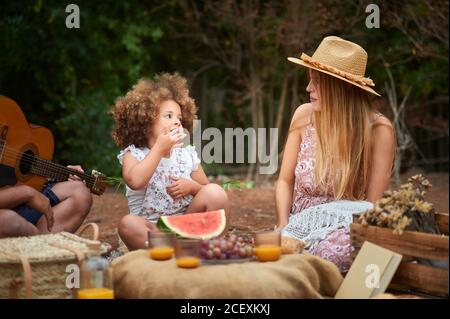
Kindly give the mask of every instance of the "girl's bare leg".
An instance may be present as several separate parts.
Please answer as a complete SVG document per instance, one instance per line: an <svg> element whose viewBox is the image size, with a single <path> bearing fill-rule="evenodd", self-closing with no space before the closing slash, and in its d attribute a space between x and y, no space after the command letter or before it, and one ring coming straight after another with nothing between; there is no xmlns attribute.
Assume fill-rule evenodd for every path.
<svg viewBox="0 0 450 319"><path fill-rule="evenodd" d="M120 221L118 227L118 231L121 238L129 250L143 249L147 248L145 244L148 238L148 231L156 231L157 229L156 225L146 220L142 217L133 215L125 215Z"/></svg>
<svg viewBox="0 0 450 319"><path fill-rule="evenodd" d="M203 212L221 209L224 209L227 217L227 222L230 217L230 210L228 198L227 194L223 188L216 184L211 183L211 184L204 185L196 195L185 213Z"/></svg>

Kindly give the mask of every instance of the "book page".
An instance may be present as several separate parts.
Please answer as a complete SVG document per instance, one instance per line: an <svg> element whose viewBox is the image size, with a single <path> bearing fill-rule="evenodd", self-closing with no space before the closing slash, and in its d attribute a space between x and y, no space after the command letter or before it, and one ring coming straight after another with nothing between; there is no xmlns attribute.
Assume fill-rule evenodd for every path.
<svg viewBox="0 0 450 319"><path fill-rule="evenodd" d="M384 292L397 268L399 263L398 259L402 260L400 255L389 250L366 241L365 241L344 280L335 296L336 299L352 299L371 298L376 294ZM392 261L395 255L395 262Z"/></svg>

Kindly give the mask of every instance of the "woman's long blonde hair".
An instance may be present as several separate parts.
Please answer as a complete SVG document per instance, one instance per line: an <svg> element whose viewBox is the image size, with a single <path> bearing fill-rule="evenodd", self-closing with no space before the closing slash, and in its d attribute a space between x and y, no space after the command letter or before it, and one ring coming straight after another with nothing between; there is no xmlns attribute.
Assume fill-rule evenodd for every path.
<svg viewBox="0 0 450 319"><path fill-rule="evenodd" d="M319 83L315 83L319 93L321 108L320 112L314 112L313 121L317 134L315 166L315 176L319 186L325 191L332 191L335 199L341 199L360 200L365 198L365 194L368 184L371 163L371 114L372 110L368 94L359 88L344 81L320 72L312 71L316 73L312 80L318 79Z"/></svg>

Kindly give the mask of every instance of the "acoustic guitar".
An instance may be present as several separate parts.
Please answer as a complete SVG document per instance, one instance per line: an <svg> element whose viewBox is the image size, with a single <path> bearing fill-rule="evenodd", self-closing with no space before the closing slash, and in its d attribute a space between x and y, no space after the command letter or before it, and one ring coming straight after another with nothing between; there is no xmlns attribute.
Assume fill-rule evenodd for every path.
<svg viewBox="0 0 450 319"><path fill-rule="evenodd" d="M54 141L53 136L49 129L33 124L29 124L20 107L11 99L4 96L0 96L0 187L25 184L34 188L40 191L48 178L52 179L58 182L66 181L71 174L80 177L93 194L102 195L107 187L106 176L100 173L89 175L52 162L54 146Z"/></svg>

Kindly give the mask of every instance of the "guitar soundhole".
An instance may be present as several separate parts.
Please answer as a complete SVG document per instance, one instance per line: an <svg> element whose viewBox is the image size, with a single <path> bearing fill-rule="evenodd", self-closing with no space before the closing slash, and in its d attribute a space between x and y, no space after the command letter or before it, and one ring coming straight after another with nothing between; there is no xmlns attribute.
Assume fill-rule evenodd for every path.
<svg viewBox="0 0 450 319"><path fill-rule="evenodd" d="M33 159L34 154L31 150L27 150L29 151L24 152L20 160L19 170L22 175L26 175L30 173L34 159L34 157Z"/></svg>

